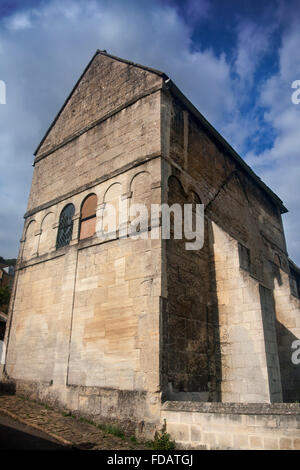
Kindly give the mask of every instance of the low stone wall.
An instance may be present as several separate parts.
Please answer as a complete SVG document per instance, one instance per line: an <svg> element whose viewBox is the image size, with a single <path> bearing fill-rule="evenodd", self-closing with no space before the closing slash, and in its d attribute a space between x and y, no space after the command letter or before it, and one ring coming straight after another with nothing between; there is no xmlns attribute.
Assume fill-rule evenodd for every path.
<svg viewBox="0 0 300 470"><path fill-rule="evenodd" d="M128 434L135 434L136 436L148 439L153 437L155 431L159 426L160 404L160 396L155 396L143 391L119 390L111 388L77 386L57 385L39 382L18 380L2 380L0 383L0 389L7 393L16 393L32 400L36 400L50 405L63 411L70 411L72 414L88 418L97 423L106 423L116 425L122 429Z"/></svg>
<svg viewBox="0 0 300 470"><path fill-rule="evenodd" d="M291 404L283 403L268 404L205 403L167 401L162 405L161 419L167 423L167 431L176 442L178 447L186 449L240 449L291 450L289 449L300 450L300 404L295 403Z"/></svg>
<svg viewBox="0 0 300 470"><path fill-rule="evenodd" d="M0 383L0 392L2 387L4 392L21 394L29 398L44 402L63 410L68 410L77 415L86 417L100 423L106 422L118 425L126 432L141 438L152 438L155 430L159 428L159 409L162 425L166 419L167 431L176 442L177 448L188 449L235 449L300 450L300 404L294 403L257 404L192 402L184 401L167 401L160 405L160 397L137 391L124 391L113 389L97 387L69 386L52 385L48 383L15 380L11 381L5 380Z"/></svg>

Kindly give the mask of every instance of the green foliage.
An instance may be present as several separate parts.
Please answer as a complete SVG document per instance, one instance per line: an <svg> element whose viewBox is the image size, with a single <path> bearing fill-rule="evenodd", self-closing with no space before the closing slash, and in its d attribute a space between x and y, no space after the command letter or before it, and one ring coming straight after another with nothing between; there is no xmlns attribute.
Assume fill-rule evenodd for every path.
<svg viewBox="0 0 300 470"><path fill-rule="evenodd" d="M0 288L0 306L8 305L9 303L10 297L11 291L10 293L10 288L7 286Z"/></svg>
<svg viewBox="0 0 300 470"><path fill-rule="evenodd" d="M106 433L109 434L113 435L122 439L126 438L124 433L119 427L111 425L103 424L97 424L91 420L84 417L77 417L69 412L68 413L64 412L63 411L63 416L72 418L77 420L83 423L89 424L94 426ZM102 437L106 437L105 435Z"/></svg>
<svg viewBox="0 0 300 470"><path fill-rule="evenodd" d="M87 424L94 425L95 427L95 423L91 420L88 419L84 417L80 417L79 420L79 421Z"/></svg>
<svg viewBox="0 0 300 470"><path fill-rule="evenodd" d="M4 258L0 256L0 263L4 264L8 266L14 266L16 264L16 260L15 258L9 259L4 259Z"/></svg>
<svg viewBox="0 0 300 470"><path fill-rule="evenodd" d="M48 410L52 410L53 408L52 407L48 405L43 403L44 408Z"/></svg>
<svg viewBox="0 0 300 470"><path fill-rule="evenodd" d="M164 420L164 423L162 427L161 431L156 431L155 434L154 439L153 441L149 443L152 449L155 450L171 450L175 449L175 442L170 439L170 435L166 432L166 420Z"/></svg>
<svg viewBox="0 0 300 470"><path fill-rule="evenodd" d="M99 424L97 427L102 430L102 431L120 438L124 439L125 437L124 433L120 428L116 426L103 424Z"/></svg>

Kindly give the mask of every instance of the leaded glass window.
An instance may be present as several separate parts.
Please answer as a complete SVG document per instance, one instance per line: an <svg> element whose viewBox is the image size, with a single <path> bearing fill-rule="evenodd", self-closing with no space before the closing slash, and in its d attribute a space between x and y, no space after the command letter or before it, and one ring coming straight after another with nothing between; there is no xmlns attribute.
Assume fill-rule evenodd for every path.
<svg viewBox="0 0 300 470"><path fill-rule="evenodd" d="M60 248L69 244L72 238L73 226L73 218L75 209L73 204L68 204L62 211L60 216L58 232L57 235L56 248Z"/></svg>

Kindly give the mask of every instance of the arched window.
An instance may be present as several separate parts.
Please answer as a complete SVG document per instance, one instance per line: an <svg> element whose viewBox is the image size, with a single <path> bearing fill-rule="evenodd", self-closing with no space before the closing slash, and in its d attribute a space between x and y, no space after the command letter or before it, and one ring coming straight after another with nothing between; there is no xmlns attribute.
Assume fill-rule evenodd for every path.
<svg viewBox="0 0 300 470"><path fill-rule="evenodd" d="M35 252L36 254L37 250L37 237L35 237L35 233L37 229L37 224L35 220L32 220L28 225L26 229L25 236L25 241L23 250L23 254L22 256L24 260L32 258Z"/></svg>
<svg viewBox="0 0 300 470"><path fill-rule="evenodd" d="M60 248L69 244L72 238L73 224L73 218L75 209L73 204L68 204L62 211L60 215L58 232L57 235L56 248Z"/></svg>
<svg viewBox="0 0 300 470"><path fill-rule="evenodd" d="M274 263L279 267L281 267L281 261L280 256L276 253L275 252L274 259Z"/></svg>
<svg viewBox="0 0 300 470"><path fill-rule="evenodd" d="M90 194L92 195L87 196L82 205L81 210L80 225L80 229L79 240L84 239L92 236L95 234L96 224L96 218L97 196L94 194Z"/></svg>

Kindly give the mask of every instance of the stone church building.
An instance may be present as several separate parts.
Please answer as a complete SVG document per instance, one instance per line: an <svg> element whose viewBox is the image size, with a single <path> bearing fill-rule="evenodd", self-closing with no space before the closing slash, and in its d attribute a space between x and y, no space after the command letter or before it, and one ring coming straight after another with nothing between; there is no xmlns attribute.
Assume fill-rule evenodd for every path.
<svg viewBox="0 0 300 470"><path fill-rule="evenodd" d="M243 443L237 441L243 433L245 446L251 447L251 434L255 435L266 448L297 436L299 445L300 406L292 403L300 400L300 366L292 361L293 346L300 337L300 270L288 257L281 215L288 211L281 200L261 180L164 73L97 51L69 95L35 152L34 171L19 254L2 359L2 379L12 381L25 393L100 421L114 421L147 436L165 419L172 436L185 446L213 448L243 448ZM204 246L200 251L185 250L185 240L123 237L120 227L109 240L98 237L97 230L107 203L117 206L120 199L128 204L205 204ZM262 426L252 426L249 415ZM269 422L276 415L276 427Z"/></svg>

